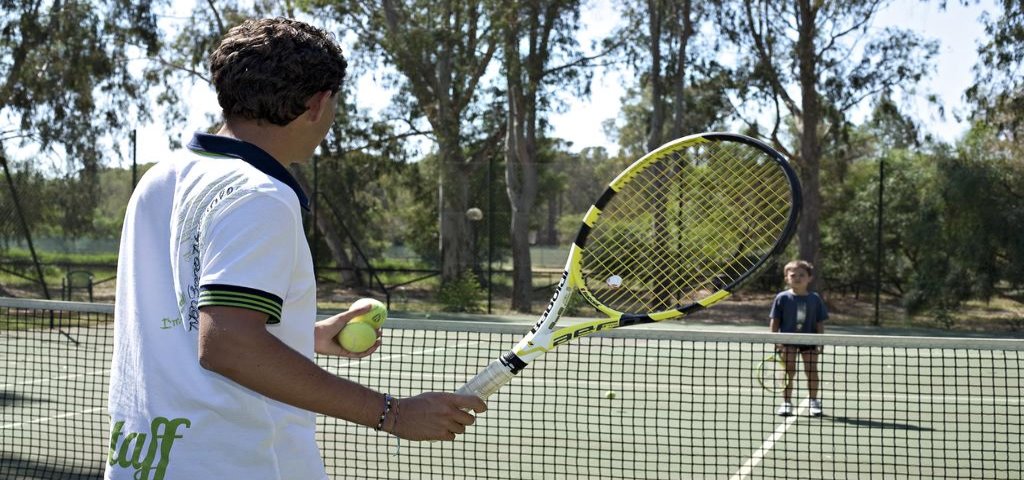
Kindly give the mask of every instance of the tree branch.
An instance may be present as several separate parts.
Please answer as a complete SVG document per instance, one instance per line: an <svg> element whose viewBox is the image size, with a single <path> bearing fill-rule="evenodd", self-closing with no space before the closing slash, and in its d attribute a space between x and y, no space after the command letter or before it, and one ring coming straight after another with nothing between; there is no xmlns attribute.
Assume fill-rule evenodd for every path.
<svg viewBox="0 0 1024 480"><path fill-rule="evenodd" d="M794 116L800 116L801 110L794 100L787 93L778 75L778 70L775 66L772 59L772 55L768 52L765 40L757 30L755 21L750 6L751 0L744 1L744 8L746 23L750 36L753 41L758 58L760 62L771 66L766 73L769 83L771 84L774 95L781 97L783 101Z"/></svg>

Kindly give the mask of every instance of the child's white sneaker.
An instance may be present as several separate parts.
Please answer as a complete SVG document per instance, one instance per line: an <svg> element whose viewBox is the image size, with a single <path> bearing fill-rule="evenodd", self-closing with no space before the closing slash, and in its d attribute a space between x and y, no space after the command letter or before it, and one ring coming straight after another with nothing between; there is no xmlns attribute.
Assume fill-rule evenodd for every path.
<svg viewBox="0 0 1024 480"><path fill-rule="evenodd" d="M809 399L809 412L811 416L821 416L823 413L821 404L820 400L816 399Z"/></svg>
<svg viewBox="0 0 1024 480"><path fill-rule="evenodd" d="M788 416L792 415L792 407L791 402L785 401L778 407L777 414L780 416Z"/></svg>

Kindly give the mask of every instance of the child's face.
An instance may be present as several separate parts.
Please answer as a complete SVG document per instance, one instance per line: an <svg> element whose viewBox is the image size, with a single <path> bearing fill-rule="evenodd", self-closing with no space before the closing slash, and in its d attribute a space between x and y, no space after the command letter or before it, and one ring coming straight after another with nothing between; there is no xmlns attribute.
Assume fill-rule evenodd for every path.
<svg viewBox="0 0 1024 480"><path fill-rule="evenodd" d="M805 289L809 284L812 277L802 268L792 268L785 271L785 282L792 288L799 290Z"/></svg>

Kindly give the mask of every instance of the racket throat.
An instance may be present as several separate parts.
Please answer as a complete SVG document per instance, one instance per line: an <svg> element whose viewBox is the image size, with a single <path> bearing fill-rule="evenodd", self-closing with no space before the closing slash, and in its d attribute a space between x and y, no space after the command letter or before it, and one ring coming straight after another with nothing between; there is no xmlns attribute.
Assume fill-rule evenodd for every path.
<svg viewBox="0 0 1024 480"><path fill-rule="evenodd" d="M526 368L527 364L526 362L513 352L509 351L502 355L499 360L503 365L507 367L512 374L517 374L521 371Z"/></svg>
<svg viewBox="0 0 1024 480"><path fill-rule="evenodd" d="M536 336L543 326L550 330L553 328L558 319L561 315L572 293L572 289L567 287L569 272L569 265L567 265L555 290L545 310L532 329L531 333Z"/></svg>

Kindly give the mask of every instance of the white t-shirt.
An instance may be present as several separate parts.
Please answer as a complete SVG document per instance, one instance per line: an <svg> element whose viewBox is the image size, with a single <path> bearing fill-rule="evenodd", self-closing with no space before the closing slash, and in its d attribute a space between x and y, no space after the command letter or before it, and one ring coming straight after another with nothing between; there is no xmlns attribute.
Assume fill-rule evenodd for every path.
<svg viewBox="0 0 1024 480"><path fill-rule="evenodd" d="M257 146L233 139L197 133L185 154L176 159L159 162L142 178L128 206L120 246L115 315L115 338L109 397L111 432L106 479L326 479L323 462L315 440L315 414L267 398L201 367L198 362L198 308L210 305L235 306L268 313L267 329L290 347L312 359L316 293L311 255L303 232L300 207L309 203L288 170Z"/></svg>

